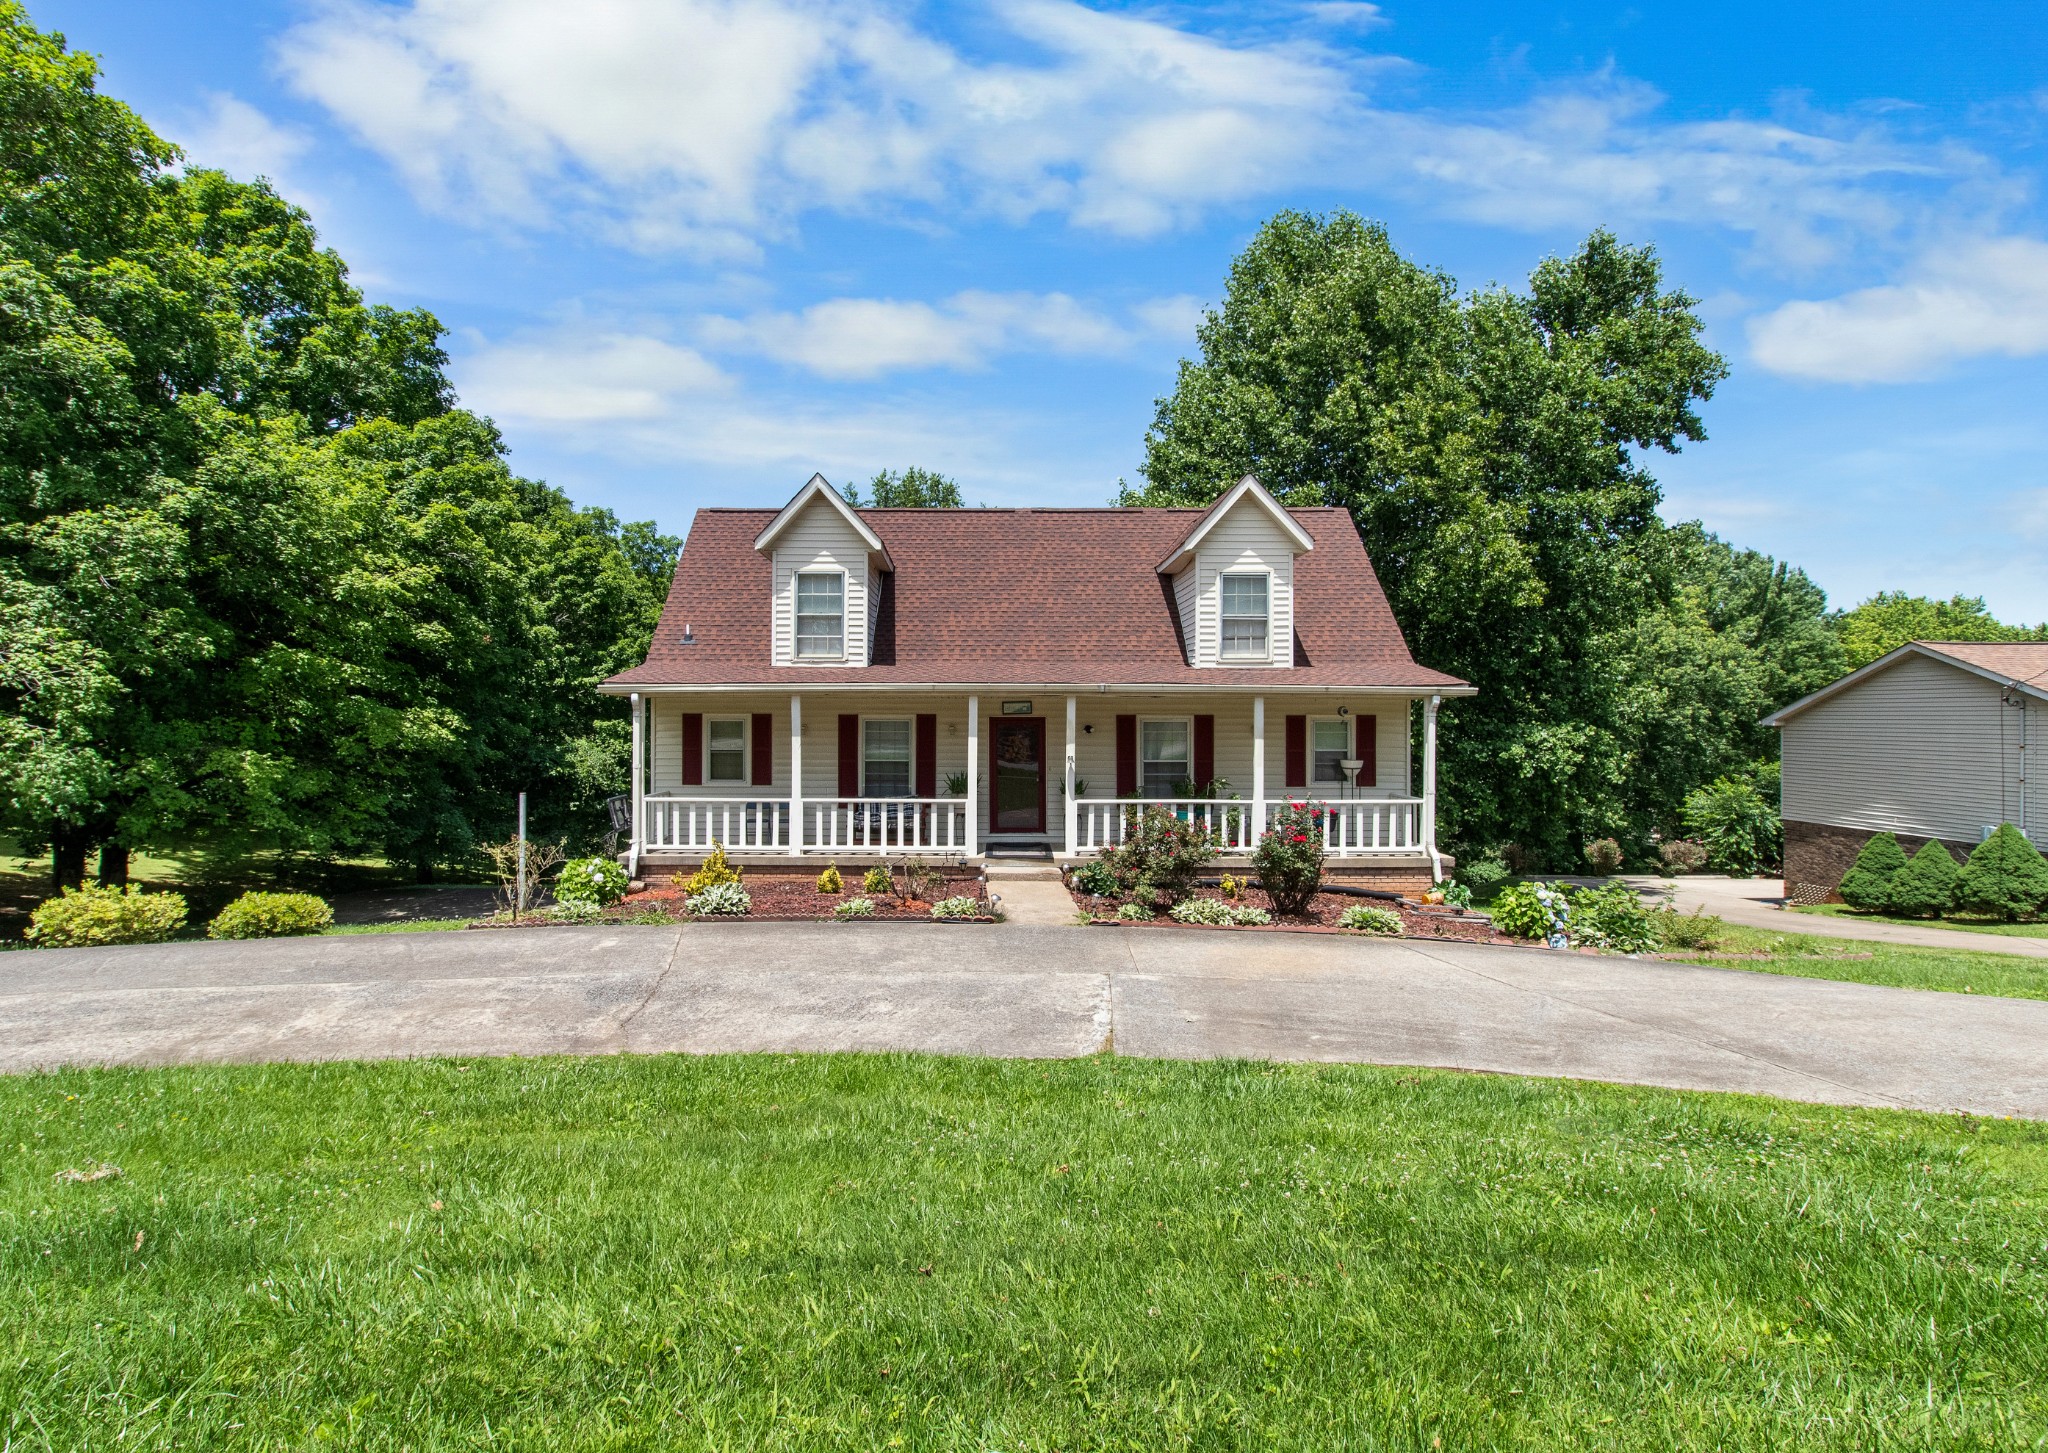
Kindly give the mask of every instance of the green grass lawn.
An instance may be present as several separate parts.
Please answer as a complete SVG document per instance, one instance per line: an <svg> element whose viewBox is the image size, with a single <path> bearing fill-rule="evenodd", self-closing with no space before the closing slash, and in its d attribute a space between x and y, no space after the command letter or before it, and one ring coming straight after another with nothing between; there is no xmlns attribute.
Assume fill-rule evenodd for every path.
<svg viewBox="0 0 2048 1453"><path fill-rule="evenodd" d="M2025 937L2048 938L2048 922L2007 923L1984 920L1945 918L1937 920L1908 918L1888 915L1860 912L1841 905L1795 905L1791 911L1803 914L1980 933Z"/></svg>
<svg viewBox="0 0 2048 1453"><path fill-rule="evenodd" d="M0 1447L27 1448L1384 1448L2032 1448L2048 1424L2048 1127L1440 1072L1096 1060L1050 1063L874 1057L608 1058L71 1072L0 1080L7 1157L0 1192ZM91 1184L54 1179L101 1161L125 1172Z"/></svg>
<svg viewBox="0 0 2048 1453"><path fill-rule="evenodd" d="M1788 933L1725 924L1716 933L1715 953L1768 953L1769 958L1732 960L1701 957L1686 960L1720 967L1899 987L2048 1000L2048 958L2031 958L2007 953L1958 951Z"/></svg>

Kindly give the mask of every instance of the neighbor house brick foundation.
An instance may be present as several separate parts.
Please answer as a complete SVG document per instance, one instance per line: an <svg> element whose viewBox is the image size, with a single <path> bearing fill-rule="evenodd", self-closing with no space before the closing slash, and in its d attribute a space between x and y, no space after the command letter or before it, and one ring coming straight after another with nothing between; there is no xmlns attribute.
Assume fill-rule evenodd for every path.
<svg viewBox="0 0 2048 1453"><path fill-rule="evenodd" d="M1876 831L1788 820L1784 822L1784 876L1788 901L1797 904L1840 903L1839 884ZM1927 837L1901 833L1896 835L1900 846L1910 857L1929 841ZM1944 846L1960 863L1978 845L1944 838Z"/></svg>

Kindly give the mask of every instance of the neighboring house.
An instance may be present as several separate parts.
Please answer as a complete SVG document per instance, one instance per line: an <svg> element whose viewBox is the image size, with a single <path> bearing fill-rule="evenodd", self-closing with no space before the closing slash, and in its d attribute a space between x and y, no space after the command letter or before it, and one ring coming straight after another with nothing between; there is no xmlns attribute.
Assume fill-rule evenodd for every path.
<svg viewBox="0 0 2048 1453"><path fill-rule="evenodd" d="M1340 509L1286 509L1249 476L1210 508L855 509L816 476L781 510L705 509L695 517L646 661L600 688L634 700L633 864L660 868L697 861L716 841L733 853L846 859L913 853L965 859L1007 850L1085 856L1119 841L1132 819L1129 799L1155 800L1216 829L1228 855L1249 853L1274 805L1307 798L1328 805L1327 851L1368 879L1413 889L1442 873L1434 847L1435 730L1439 700L1474 688L1413 662L1350 517ZM1425 703L1421 781L1411 773L1411 702Z"/></svg>
<svg viewBox="0 0 2048 1453"><path fill-rule="evenodd" d="M2013 822L2038 845L2048 846L2048 771L2030 769L2030 759L2041 755L2048 697L2048 643L1911 642L1763 720L1781 732L1787 894L1797 903L1829 899L1867 840L1880 830L1894 832L1909 853L1938 837L1960 858L2002 822Z"/></svg>

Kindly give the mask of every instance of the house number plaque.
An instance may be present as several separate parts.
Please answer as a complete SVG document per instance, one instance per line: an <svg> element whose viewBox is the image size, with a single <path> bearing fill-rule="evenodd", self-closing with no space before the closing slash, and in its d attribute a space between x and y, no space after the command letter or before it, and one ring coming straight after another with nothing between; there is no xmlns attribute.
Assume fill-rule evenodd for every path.
<svg viewBox="0 0 2048 1453"><path fill-rule="evenodd" d="M1004 716L1027 716L1032 713L1033 701L1027 700L1006 700L1001 702L1001 711Z"/></svg>

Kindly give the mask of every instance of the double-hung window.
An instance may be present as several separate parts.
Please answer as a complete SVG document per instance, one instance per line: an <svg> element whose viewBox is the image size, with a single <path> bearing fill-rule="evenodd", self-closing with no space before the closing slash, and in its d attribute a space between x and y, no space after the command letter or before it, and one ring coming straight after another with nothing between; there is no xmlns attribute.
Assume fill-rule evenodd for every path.
<svg viewBox="0 0 2048 1453"><path fill-rule="evenodd" d="M1312 722L1313 783L1342 785L1347 781L1340 763L1351 756L1350 723L1343 719L1319 719Z"/></svg>
<svg viewBox="0 0 2048 1453"><path fill-rule="evenodd" d="M863 795L870 798L909 797L912 791L912 723L908 720L870 719L864 722L863 763Z"/></svg>
<svg viewBox="0 0 2048 1453"><path fill-rule="evenodd" d="M748 722L746 718L722 719L714 718L707 721L708 781L714 783L747 783Z"/></svg>
<svg viewBox="0 0 2048 1453"><path fill-rule="evenodd" d="M844 575L836 571L799 573L796 577L795 655L799 658L838 658L844 656Z"/></svg>
<svg viewBox="0 0 2048 1453"><path fill-rule="evenodd" d="M1270 658L1269 633L1269 576L1263 572L1225 573L1220 578L1221 602L1221 654L1226 659L1265 660Z"/></svg>
<svg viewBox="0 0 2048 1453"><path fill-rule="evenodd" d="M1144 797L1158 799L1177 797L1191 781L1190 724L1186 719L1148 720L1141 721L1140 738L1141 787Z"/></svg>

